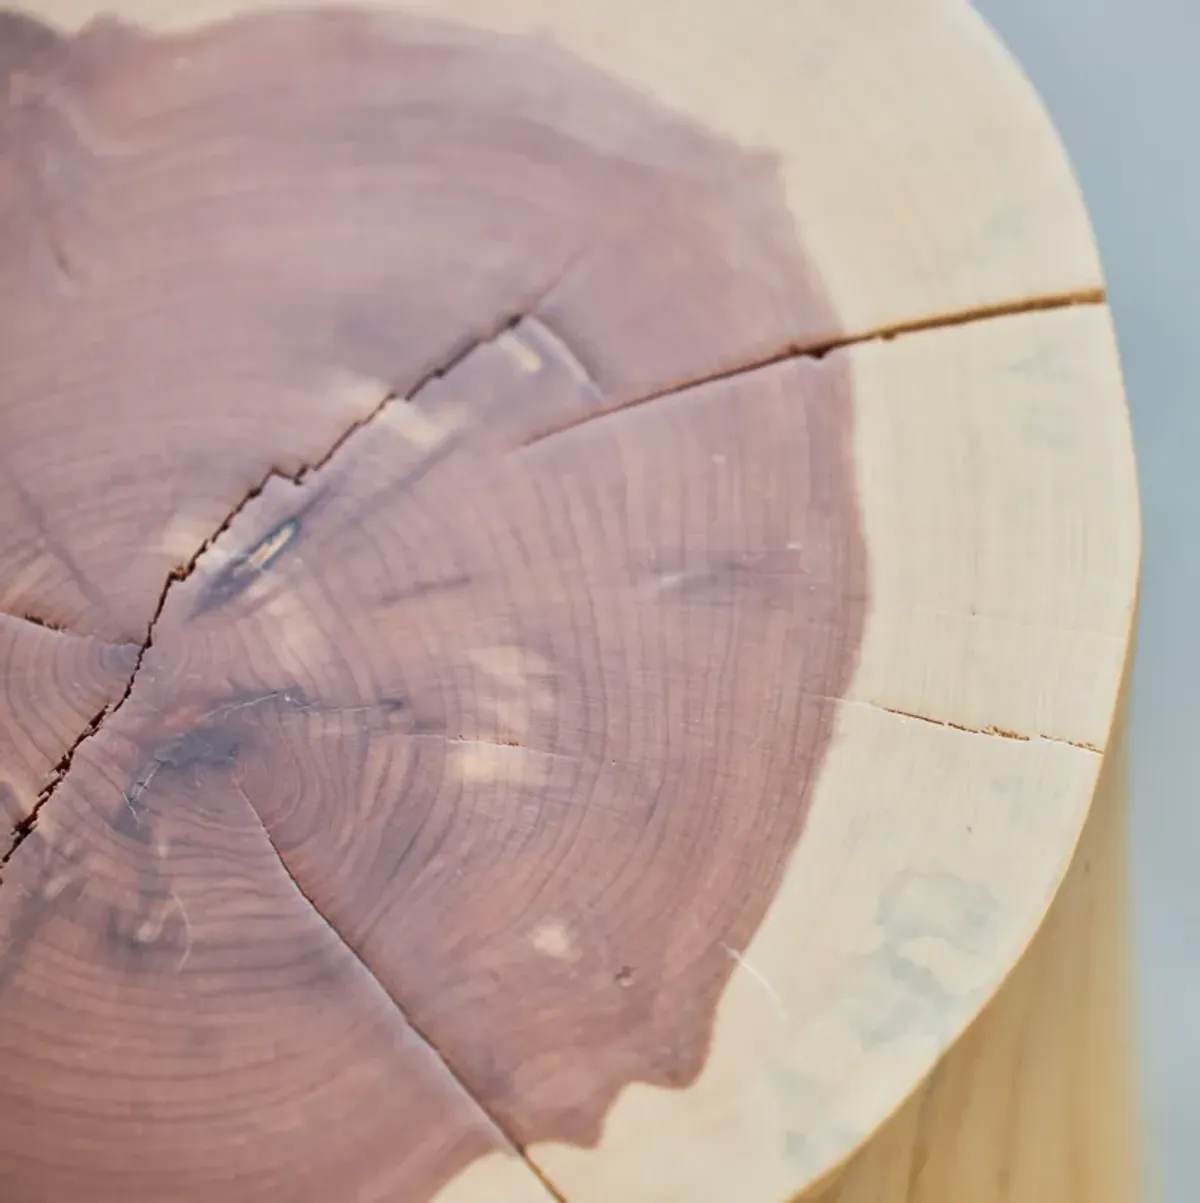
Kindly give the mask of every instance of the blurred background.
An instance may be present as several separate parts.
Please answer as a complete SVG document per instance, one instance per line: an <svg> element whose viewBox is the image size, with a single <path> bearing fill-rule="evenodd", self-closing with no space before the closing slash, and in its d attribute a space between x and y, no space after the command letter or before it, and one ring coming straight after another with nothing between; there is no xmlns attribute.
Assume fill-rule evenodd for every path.
<svg viewBox="0 0 1200 1203"><path fill-rule="evenodd" d="M1147 1203L1195 1203L1200 1197L1200 807L1195 803L1200 771L1200 362L1200 16L1198 0L974 0L1025 68L1052 114L1083 186L1104 260L1122 353L1139 462L1144 528L1143 587L1131 741L1131 840L1135 899L1135 953L1143 1108L1147 1122Z"/></svg>

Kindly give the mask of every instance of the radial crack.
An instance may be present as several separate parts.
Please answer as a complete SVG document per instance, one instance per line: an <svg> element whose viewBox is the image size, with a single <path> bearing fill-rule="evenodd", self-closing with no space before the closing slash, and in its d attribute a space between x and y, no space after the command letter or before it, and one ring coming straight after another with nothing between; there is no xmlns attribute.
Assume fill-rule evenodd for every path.
<svg viewBox="0 0 1200 1203"><path fill-rule="evenodd" d="M59 760L36 799L29 814L12 827L12 842L0 858L0 885L3 881L3 870L36 827L42 812L65 780L81 747L98 733L102 725L125 705L132 693L146 656L154 644L157 626L173 588L193 574L201 560L251 502L260 496L271 480L278 479L300 486L327 466L358 433L378 419L390 404L413 402L427 386L449 373L479 347L491 342L527 316L523 310L502 319L482 335L463 339L443 361L428 371L403 395L395 390L388 390L370 411L347 426L321 456L288 473L272 466L229 512L224 519L183 565L172 570L164 582L132 668L119 697L99 710ZM27 505L40 517L35 500L21 487L20 492Z"/></svg>
<svg viewBox="0 0 1200 1203"><path fill-rule="evenodd" d="M115 641L73 630L68 627L54 621L26 611L21 612L0 610L0 621L6 620L27 625L43 631L73 639L94 639L98 642L110 647L125 648L139 646L135 643L121 640Z"/></svg>
<svg viewBox="0 0 1200 1203"><path fill-rule="evenodd" d="M879 711L931 725L964 733L1022 742L1042 741L1061 744L1098 754L1100 749L1089 743L1041 734L1029 735L992 725L980 728L945 720L898 708L869 702L857 702Z"/></svg>
<svg viewBox="0 0 1200 1203"><path fill-rule="evenodd" d="M108 703L93 716L80 734L67 749L51 771L46 783L39 793L29 814L10 828L10 844L0 857L0 885L3 881L2 870L35 827L42 809L56 790L69 771L78 750L86 740L95 734L105 719L125 700L132 685L133 678L132 673L121 698L115 703Z"/></svg>
<svg viewBox="0 0 1200 1203"><path fill-rule="evenodd" d="M1042 734L1027 734L992 725L984 727L974 727L964 724L859 698L842 697L821 693L805 691L801 696L810 701L829 703L837 707L857 707L891 715L958 732L1025 743L1048 742L1072 747L1103 756L1103 749L1085 741L1077 741L1058 736Z"/></svg>
<svg viewBox="0 0 1200 1203"><path fill-rule="evenodd" d="M679 395L705 386L734 380L783 363L798 360L820 361L833 352L865 344L890 341L909 334L954 328L994 319L1029 313L1105 304L1107 296L1102 288L1026 299L1022 301L977 307L929 318L916 319L879 327L859 333L812 343L794 342L777 352L709 374L683 380L609 406L593 408L546 427L527 438L521 446L527 448L602 418Z"/></svg>
<svg viewBox="0 0 1200 1203"><path fill-rule="evenodd" d="M487 1121L503 1144L521 1159L557 1203L567 1202L530 1159L525 1149L505 1128L484 1101L474 1092L408 1012L398 997L389 990L362 954L323 911L297 878L272 836L269 828L240 782L234 777L234 787L256 820L281 868L297 894L321 923L349 953L390 1002L414 1036L444 1070L453 1084Z"/></svg>

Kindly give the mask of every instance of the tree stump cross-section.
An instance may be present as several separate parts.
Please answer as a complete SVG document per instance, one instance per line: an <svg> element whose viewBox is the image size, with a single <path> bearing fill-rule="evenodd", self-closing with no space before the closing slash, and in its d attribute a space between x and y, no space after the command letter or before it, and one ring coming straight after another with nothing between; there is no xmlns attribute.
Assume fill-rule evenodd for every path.
<svg viewBox="0 0 1200 1203"><path fill-rule="evenodd" d="M877 1193L922 1124L904 1110L870 1155L831 1177L914 1092L1021 959L1058 890L1089 811L1122 678L1137 577L1136 497L1119 374L1086 220L1052 134L988 32L965 9L921 0L902 19L876 0L753 4L741 15L704 5L466 0L372 9L125 0L112 16L73 0L0 15L0 362L0 803L0 1196L7 1200L673 1200L781 1203L811 1188L828 1200L954 1198L956 1170L908 1164L906 1192ZM1087 1173L1057 1197L1099 1199Z"/></svg>

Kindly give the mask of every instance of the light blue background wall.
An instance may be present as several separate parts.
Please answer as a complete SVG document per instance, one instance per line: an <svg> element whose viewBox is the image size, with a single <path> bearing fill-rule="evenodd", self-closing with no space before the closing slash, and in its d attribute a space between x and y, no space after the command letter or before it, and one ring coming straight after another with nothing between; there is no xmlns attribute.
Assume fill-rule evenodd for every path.
<svg viewBox="0 0 1200 1203"><path fill-rule="evenodd" d="M996 28L1031 76L1058 126L1087 195L1104 260L1122 350L1139 460L1145 533L1141 626L1134 686L1132 753L1132 834L1137 978L1143 1095L1150 1135L1149 1203L1200 1202L1200 730L1200 280L1200 0L977 0L976 6Z"/></svg>

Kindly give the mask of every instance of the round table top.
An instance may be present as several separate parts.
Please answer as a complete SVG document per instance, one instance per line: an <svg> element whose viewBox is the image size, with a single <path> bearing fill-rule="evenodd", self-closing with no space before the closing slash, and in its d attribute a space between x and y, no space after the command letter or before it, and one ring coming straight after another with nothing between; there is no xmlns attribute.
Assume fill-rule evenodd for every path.
<svg viewBox="0 0 1200 1203"><path fill-rule="evenodd" d="M0 838L0 1179L6 1199L503 1201L781 1203L832 1171L904 1100L996 990L1034 934L1072 857L1109 737L1137 597L1138 517L1133 455L1114 341L1089 225L1064 155L1033 93L977 14L954 0L420 0L366 10L198 0L44 0L0 19L0 259L7 285L0 307L0 794L12 834Z"/></svg>

